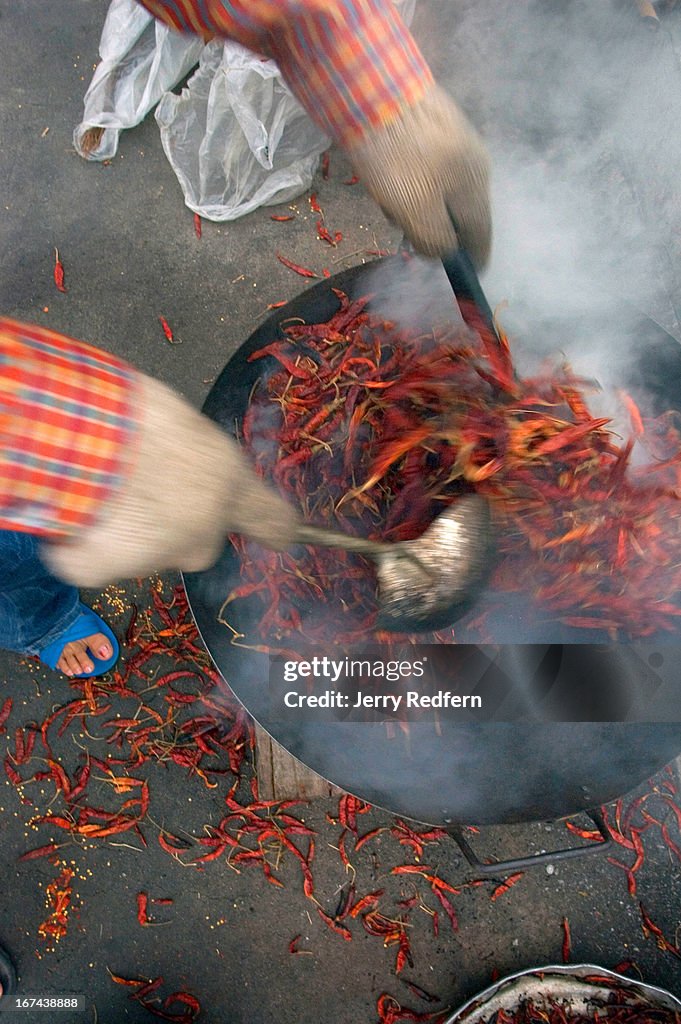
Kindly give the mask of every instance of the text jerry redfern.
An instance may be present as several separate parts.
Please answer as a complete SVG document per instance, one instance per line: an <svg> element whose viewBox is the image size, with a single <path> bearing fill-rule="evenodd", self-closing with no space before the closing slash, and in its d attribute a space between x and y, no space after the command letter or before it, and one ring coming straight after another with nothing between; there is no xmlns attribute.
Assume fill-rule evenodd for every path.
<svg viewBox="0 0 681 1024"><path fill-rule="evenodd" d="M308 694L295 691L287 691L284 696L284 705L289 708L303 707L316 708L341 708L345 709L362 708L387 709L395 712L401 707L414 709L421 708L482 708L482 699L481 695L459 694L448 691L438 691L428 694L408 690L405 694L376 694L359 691L350 695L337 690L326 690L316 694Z"/></svg>

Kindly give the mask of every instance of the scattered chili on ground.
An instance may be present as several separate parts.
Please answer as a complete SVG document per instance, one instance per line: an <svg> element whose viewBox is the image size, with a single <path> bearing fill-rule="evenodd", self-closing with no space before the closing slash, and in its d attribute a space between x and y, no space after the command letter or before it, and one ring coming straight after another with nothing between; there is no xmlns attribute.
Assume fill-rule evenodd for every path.
<svg viewBox="0 0 681 1024"><path fill-rule="evenodd" d="M67 290L64 283L65 273L63 264L60 258L58 249L55 247L54 281L58 291L65 293Z"/></svg>
<svg viewBox="0 0 681 1024"><path fill-rule="evenodd" d="M160 315L159 318L164 334L169 343L174 344L175 342L174 335L172 330L167 320L164 316Z"/></svg>
<svg viewBox="0 0 681 1024"><path fill-rule="evenodd" d="M301 276L308 278L316 278L318 275L310 269L299 265L286 258L280 253L276 253L277 259L285 266Z"/></svg>
<svg viewBox="0 0 681 1024"><path fill-rule="evenodd" d="M564 917L562 921L563 936L562 951L562 958L564 963L568 963L570 961L572 949L570 924L568 918Z"/></svg>

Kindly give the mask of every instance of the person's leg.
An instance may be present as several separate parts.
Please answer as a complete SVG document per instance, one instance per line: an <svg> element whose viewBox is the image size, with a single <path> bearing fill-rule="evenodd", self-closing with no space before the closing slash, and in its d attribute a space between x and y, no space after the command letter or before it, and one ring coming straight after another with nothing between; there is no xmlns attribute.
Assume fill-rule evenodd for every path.
<svg viewBox="0 0 681 1024"><path fill-rule="evenodd" d="M78 590L56 579L45 567L39 558L39 542L34 536L20 532L0 530L0 647L28 654L39 655L42 650L59 639L76 621L82 613ZM70 676L93 671L94 665L88 651L104 660L112 655L111 643L103 633L94 632L85 638L65 643L56 665L59 670Z"/></svg>

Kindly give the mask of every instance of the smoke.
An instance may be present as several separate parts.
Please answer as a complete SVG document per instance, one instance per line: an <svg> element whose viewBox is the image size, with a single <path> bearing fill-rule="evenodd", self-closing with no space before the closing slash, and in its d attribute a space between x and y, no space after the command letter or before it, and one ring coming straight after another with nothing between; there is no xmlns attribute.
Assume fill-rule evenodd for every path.
<svg viewBox="0 0 681 1024"><path fill-rule="evenodd" d="M493 156L496 247L485 283L493 299L507 299L513 324L531 333L533 324L555 324L558 335L566 333L565 346L593 362L603 353L606 372L636 343L635 330L641 313L652 317L679 337L681 330L674 296L679 294L679 270L670 257L676 227L681 227L681 209L675 192L681 145L676 129L681 111L681 72L670 38L662 27L655 32L638 17L634 3L586 3L575 1L562 4L522 2L503 6L491 43L494 59L486 61L480 97L482 123ZM478 4L462 20L459 46L466 50L468 37L482 31ZM590 337L596 323L600 337Z"/></svg>
<svg viewBox="0 0 681 1024"><path fill-rule="evenodd" d="M681 8L654 25L641 18L633 0L431 0L417 11L413 29L441 84L459 101L484 136L493 160L494 255L481 281L493 308L501 305L501 323L512 338L520 371L544 354L563 354L577 372L602 384L599 414L613 414L618 404L612 400L616 387L638 383L642 376L653 381L664 372L650 367L650 345L657 350L664 331L681 341L681 196L677 187L681 157L681 65L674 32L681 47ZM391 294L380 279L381 309L410 325L429 305L428 272L421 273L416 292ZM670 397L650 398L651 405L669 406L677 388L667 379L663 388ZM431 272L433 294L441 288L438 274ZM667 336L673 362L676 358L676 344ZM681 349L676 372L681 371Z"/></svg>

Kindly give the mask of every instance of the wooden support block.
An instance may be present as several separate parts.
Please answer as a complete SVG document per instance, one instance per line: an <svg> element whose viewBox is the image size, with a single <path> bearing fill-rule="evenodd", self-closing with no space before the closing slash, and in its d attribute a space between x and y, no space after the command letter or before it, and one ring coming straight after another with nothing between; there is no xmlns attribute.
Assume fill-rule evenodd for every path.
<svg viewBox="0 0 681 1024"><path fill-rule="evenodd" d="M326 798L339 796L344 792L303 764L274 740L256 723L255 728L255 764L260 798L264 800L276 800L299 799L310 800L321 797Z"/></svg>

